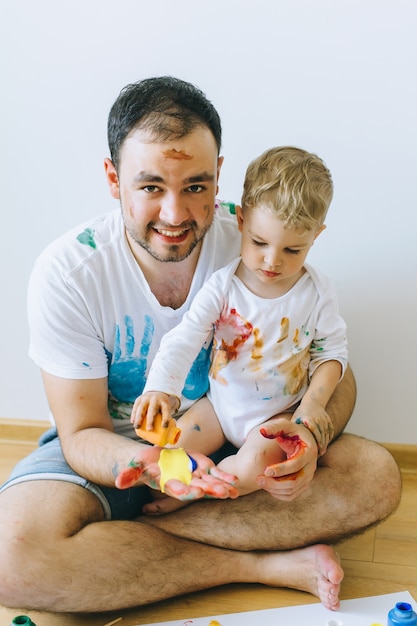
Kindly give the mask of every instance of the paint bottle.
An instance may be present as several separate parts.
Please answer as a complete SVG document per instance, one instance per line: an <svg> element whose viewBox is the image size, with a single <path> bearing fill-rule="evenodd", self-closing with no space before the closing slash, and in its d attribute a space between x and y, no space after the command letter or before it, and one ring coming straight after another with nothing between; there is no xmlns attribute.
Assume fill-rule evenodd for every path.
<svg viewBox="0 0 417 626"><path fill-rule="evenodd" d="M169 422L168 427L162 427L162 416L159 412L154 419L153 430L149 431L141 427L136 430L136 434L143 439L149 442L162 447L168 444L175 445L178 441L181 431L176 425L176 420L171 417Z"/></svg>
<svg viewBox="0 0 417 626"><path fill-rule="evenodd" d="M397 602L395 606L389 611L388 616L387 626L417 626L417 615L410 604L406 602Z"/></svg>
<svg viewBox="0 0 417 626"><path fill-rule="evenodd" d="M21 616L16 616L12 621L10 625L11 626L17 625L30 626L36 626L36 625L28 616L24 615L19 615Z"/></svg>

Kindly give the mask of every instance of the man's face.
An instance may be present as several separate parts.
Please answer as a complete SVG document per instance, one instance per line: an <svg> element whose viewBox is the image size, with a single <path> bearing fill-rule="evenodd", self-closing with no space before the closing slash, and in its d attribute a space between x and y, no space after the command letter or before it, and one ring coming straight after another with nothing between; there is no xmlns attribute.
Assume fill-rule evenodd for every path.
<svg viewBox="0 0 417 626"><path fill-rule="evenodd" d="M185 137L161 143L149 141L147 131L135 130L125 141L121 150L118 176L111 161L106 160L106 172L112 195L120 200L123 217L129 242L136 257L140 259L146 250L154 259L164 262L180 261L188 257L201 241L212 223L218 179L222 158L218 157L216 144L210 129L199 127Z"/></svg>

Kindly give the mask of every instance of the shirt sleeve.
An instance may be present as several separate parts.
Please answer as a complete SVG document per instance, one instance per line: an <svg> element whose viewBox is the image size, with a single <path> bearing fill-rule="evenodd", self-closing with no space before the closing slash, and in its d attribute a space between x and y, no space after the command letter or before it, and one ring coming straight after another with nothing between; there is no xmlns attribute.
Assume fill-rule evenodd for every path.
<svg viewBox="0 0 417 626"><path fill-rule="evenodd" d="M210 345L213 335L215 322L219 319L224 303L223 291L219 280L220 272L216 272L205 284L196 295L188 312L185 313L181 322L164 336L150 369L144 391L162 391L168 394L180 397L188 373L195 359L204 345Z"/></svg>
<svg viewBox="0 0 417 626"><path fill-rule="evenodd" d="M309 368L310 378L318 366L325 361L334 360L340 362L342 369L342 379L348 363L347 327L345 322L341 316L339 310L336 292L329 279L325 278L321 283L320 288L319 309L317 317L317 325L310 349L310 354L311 358Z"/></svg>
<svg viewBox="0 0 417 626"><path fill-rule="evenodd" d="M87 379L106 377L108 373L108 364L103 340L81 291L73 284L71 279L62 271L58 262L44 253L36 262L29 281L27 306L30 335L29 355L37 365L47 372L63 378L74 379ZM91 292L97 289L97 285L92 283L87 289Z"/></svg>

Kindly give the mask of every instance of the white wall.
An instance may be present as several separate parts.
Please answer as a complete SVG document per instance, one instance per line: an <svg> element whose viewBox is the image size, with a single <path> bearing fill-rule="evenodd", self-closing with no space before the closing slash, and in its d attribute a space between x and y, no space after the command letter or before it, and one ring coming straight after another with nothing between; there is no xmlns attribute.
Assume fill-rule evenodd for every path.
<svg viewBox="0 0 417 626"><path fill-rule="evenodd" d="M0 417L46 419L47 408L37 368L28 360L25 301L28 276L36 255L50 240L78 222L114 207L105 185L102 162L107 153L106 120L109 108L124 84L152 75L173 74L200 85L217 107L223 119L225 160L220 198L239 200L244 171L249 160L271 145L291 143L315 151L325 159L334 175L336 191L326 230L315 246L310 260L320 264L337 285L342 311L349 325L351 360L358 380L359 398L349 429L382 442L417 443L417 425L414 393L416 381L417 159L417 43L417 3L413 0L154 0L147 2L137 0L1 0L0 37L2 67L1 90L2 227L0 231L2 366L0 381Z"/></svg>

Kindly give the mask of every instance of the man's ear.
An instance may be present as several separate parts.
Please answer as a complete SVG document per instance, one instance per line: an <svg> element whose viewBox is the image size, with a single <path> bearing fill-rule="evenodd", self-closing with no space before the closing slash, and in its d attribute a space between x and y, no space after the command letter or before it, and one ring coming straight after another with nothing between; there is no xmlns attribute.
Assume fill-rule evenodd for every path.
<svg viewBox="0 0 417 626"><path fill-rule="evenodd" d="M219 190L219 185L218 185L221 168L224 160L224 158L223 156L219 156L218 158L217 165L217 171L216 190L216 195L218 194Z"/></svg>
<svg viewBox="0 0 417 626"><path fill-rule="evenodd" d="M109 187L112 198L119 200L120 198L120 192L118 175L115 167L113 163L110 158L105 158L104 163L105 173L106 177Z"/></svg>
<svg viewBox="0 0 417 626"><path fill-rule="evenodd" d="M238 229L241 233L242 231L243 223L244 219L243 214L242 207L236 204L235 209L237 219Z"/></svg>

